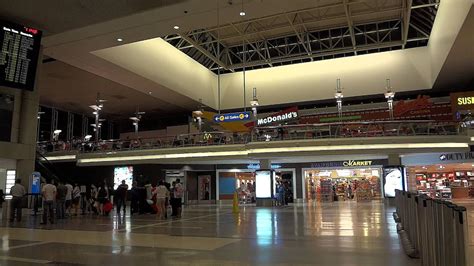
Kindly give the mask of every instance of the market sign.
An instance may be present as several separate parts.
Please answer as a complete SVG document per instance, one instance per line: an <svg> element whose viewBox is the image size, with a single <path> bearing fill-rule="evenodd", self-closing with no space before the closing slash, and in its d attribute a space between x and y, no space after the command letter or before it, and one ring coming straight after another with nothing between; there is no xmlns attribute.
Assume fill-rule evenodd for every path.
<svg viewBox="0 0 474 266"><path fill-rule="evenodd" d="M343 166L349 167L350 166L371 166L373 161L359 161L353 160L343 161Z"/></svg>
<svg viewBox="0 0 474 266"><path fill-rule="evenodd" d="M258 126L262 126L271 124L276 123L285 122L299 118L298 113L298 107L293 107L271 115L264 118L260 118L256 121Z"/></svg>
<svg viewBox="0 0 474 266"><path fill-rule="evenodd" d="M459 153L441 154L438 158L442 161L455 161L470 160L474 160L474 152L468 152L464 153Z"/></svg>
<svg viewBox="0 0 474 266"><path fill-rule="evenodd" d="M235 113L219 114L218 114L214 116L213 120L217 123L226 122L230 122L243 121L250 120L252 116L252 113L250 112L239 112Z"/></svg>
<svg viewBox="0 0 474 266"><path fill-rule="evenodd" d="M352 160L340 161L322 162L312 163L311 166L313 168L326 168L347 167L365 167L376 166L385 165L388 163L386 159L376 159L372 160Z"/></svg>

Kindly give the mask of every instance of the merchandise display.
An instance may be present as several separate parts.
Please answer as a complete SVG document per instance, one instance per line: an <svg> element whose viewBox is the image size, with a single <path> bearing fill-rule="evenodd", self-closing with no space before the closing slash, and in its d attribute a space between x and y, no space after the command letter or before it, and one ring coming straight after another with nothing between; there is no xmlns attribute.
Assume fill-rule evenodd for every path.
<svg viewBox="0 0 474 266"><path fill-rule="evenodd" d="M321 202L337 200L340 201L366 199L374 199L381 198L381 169L377 168L356 168L352 169L329 169L319 170L317 169L305 171L305 190L307 201L323 201ZM357 196L357 192L359 192L359 199Z"/></svg>
<svg viewBox="0 0 474 266"><path fill-rule="evenodd" d="M428 195L430 198L446 199L474 198L474 170L472 170L473 166L470 164L451 164L453 165L422 166L410 167L409 171L409 178L415 178L415 187L410 190L415 190L420 194Z"/></svg>

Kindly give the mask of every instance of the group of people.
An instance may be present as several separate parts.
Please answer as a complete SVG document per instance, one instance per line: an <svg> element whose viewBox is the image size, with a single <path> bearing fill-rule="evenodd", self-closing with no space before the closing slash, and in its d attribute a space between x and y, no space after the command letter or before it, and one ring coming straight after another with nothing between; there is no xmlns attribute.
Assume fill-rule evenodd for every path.
<svg viewBox="0 0 474 266"><path fill-rule="evenodd" d="M74 185L60 181L56 183L52 180L48 180L41 186L41 195L43 210L41 224L47 224L48 220L53 225L57 219L63 219L81 214L92 213L98 215L108 215L113 208L115 202L117 214L125 214L128 200L130 203L130 215L150 213L157 214L159 219L165 219L169 216L174 217L181 217L182 201L184 190L179 178L171 184L161 181L156 185L146 184L145 186L139 187L135 181L130 189L124 180L115 190L105 182L98 186L93 184L89 186L76 184ZM21 211L24 206L24 201L26 198L26 190L19 178L12 187L11 192L12 198L10 212L10 222L13 222L15 218L20 223L22 215ZM167 209L171 209L171 214L168 215Z"/></svg>

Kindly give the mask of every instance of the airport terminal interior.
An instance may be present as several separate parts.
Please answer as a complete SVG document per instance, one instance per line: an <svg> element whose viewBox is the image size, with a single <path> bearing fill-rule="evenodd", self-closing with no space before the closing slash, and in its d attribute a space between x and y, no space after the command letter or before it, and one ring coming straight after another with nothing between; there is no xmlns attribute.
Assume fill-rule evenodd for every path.
<svg viewBox="0 0 474 266"><path fill-rule="evenodd" d="M0 1L0 265L383 265L474 266L474 71L474 0L156 0L44 1Z"/></svg>

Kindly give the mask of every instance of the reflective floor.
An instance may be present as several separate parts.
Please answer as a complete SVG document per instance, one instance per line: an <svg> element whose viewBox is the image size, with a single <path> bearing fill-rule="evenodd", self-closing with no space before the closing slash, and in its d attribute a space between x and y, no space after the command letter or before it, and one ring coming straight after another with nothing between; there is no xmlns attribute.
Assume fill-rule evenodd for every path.
<svg viewBox="0 0 474 266"><path fill-rule="evenodd" d="M0 229L1 244L0 265L23 265L44 264L67 265L346 265L420 265L419 260L408 259L401 248L392 215L393 208L386 206L381 202L336 202L319 205L293 206L281 208L271 208L241 207L239 215L233 214L231 207L200 206L186 208L181 220L159 221L152 215L146 215L118 217L106 217L84 216L63 220L54 225L39 225L39 217L25 216L23 222L9 225L2 221Z"/></svg>

